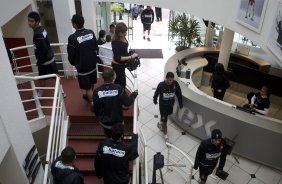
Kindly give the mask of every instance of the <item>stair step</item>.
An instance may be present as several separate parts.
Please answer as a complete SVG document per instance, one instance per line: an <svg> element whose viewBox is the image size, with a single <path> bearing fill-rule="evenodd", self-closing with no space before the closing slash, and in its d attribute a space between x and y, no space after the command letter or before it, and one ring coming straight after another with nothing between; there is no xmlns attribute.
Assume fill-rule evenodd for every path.
<svg viewBox="0 0 282 184"><path fill-rule="evenodd" d="M84 184L103 184L103 182L104 184L103 179L100 179L96 176L87 174L84 174Z"/></svg>
<svg viewBox="0 0 282 184"><path fill-rule="evenodd" d="M94 165L95 157L93 156L85 156L77 155L77 158L75 159L75 163L74 163L77 168L84 174L86 173L90 174L94 174Z"/></svg>
<svg viewBox="0 0 282 184"><path fill-rule="evenodd" d="M69 146L73 147L77 154L96 154L96 151L98 147L100 140L88 139L68 139L68 146Z"/></svg>
<svg viewBox="0 0 282 184"><path fill-rule="evenodd" d="M84 136L99 135L104 135L104 131L102 127L99 123L71 123L70 126L68 133L68 135L73 135L71 136L78 135Z"/></svg>
<svg viewBox="0 0 282 184"><path fill-rule="evenodd" d="M78 123L74 122L76 123L70 123L70 126L68 132L68 136L102 136L103 139L105 135L104 133L104 130L100 123ZM125 123L124 126L124 135L132 135L133 129L133 125L129 123ZM98 138L99 140L99 137Z"/></svg>

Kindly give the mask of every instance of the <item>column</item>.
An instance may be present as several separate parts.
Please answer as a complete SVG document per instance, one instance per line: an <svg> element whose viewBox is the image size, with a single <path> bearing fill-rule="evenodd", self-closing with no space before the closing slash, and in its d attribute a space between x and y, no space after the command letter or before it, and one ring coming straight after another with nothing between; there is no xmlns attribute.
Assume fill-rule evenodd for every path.
<svg viewBox="0 0 282 184"><path fill-rule="evenodd" d="M93 30L96 36L97 38L98 36L97 30L96 15L96 5L94 4L98 3L96 1L86 0L81 0L82 13L85 20L84 28Z"/></svg>
<svg viewBox="0 0 282 184"><path fill-rule="evenodd" d="M234 35L234 31L231 30L227 28L225 28L223 33L222 42L219 55L218 62L223 64L226 70L229 62L230 54L232 46Z"/></svg>
<svg viewBox="0 0 282 184"><path fill-rule="evenodd" d="M205 46L210 47L214 46L213 45L213 39L214 31L212 27L211 26L211 21L208 22L208 27L206 29L205 44Z"/></svg>
<svg viewBox="0 0 282 184"><path fill-rule="evenodd" d="M106 23L107 27L107 33L109 33L109 27L112 22L113 22L112 19L111 4L110 2L106 2L106 9L107 21L107 25Z"/></svg>
<svg viewBox="0 0 282 184"><path fill-rule="evenodd" d="M67 43L68 39L68 36L73 33L74 33L75 30L73 29L71 21L72 16L76 13L75 8L74 0L52 0L54 13L55 20L56 24L58 39L60 43ZM67 58L64 58L65 61L64 70L68 71L72 71L74 69L73 68L67 60ZM73 72L66 72L67 75L72 75Z"/></svg>

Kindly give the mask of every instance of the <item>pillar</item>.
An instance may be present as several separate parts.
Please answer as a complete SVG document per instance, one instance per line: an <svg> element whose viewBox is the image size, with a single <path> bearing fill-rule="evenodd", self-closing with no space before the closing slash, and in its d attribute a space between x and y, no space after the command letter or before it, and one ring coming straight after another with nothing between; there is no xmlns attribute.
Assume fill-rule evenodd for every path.
<svg viewBox="0 0 282 184"><path fill-rule="evenodd" d="M232 46L234 35L234 31L231 30L227 28L225 28L223 33L222 42L219 55L218 62L223 64L226 70L229 62L230 54Z"/></svg>
<svg viewBox="0 0 282 184"><path fill-rule="evenodd" d="M214 46L213 45L213 39L214 31L212 27L211 26L211 21L208 22L208 27L206 29L205 44L205 46L210 47Z"/></svg>
<svg viewBox="0 0 282 184"><path fill-rule="evenodd" d="M76 13L75 8L74 0L52 0L54 13L55 20L56 24L58 39L60 43L67 43L68 41L68 36L72 34L75 31L72 26L71 19L74 13L75 14ZM72 71L74 69L73 68L68 61L66 61L65 60L64 70L68 71ZM67 75L72 75L73 72L66 72ZM64 58L64 59L68 60L66 59L68 58Z"/></svg>
<svg viewBox="0 0 282 184"><path fill-rule="evenodd" d="M98 3L96 1L86 0L81 0L82 13L84 18L85 18L85 22L84 26L86 29L90 29L93 30L97 38L98 36L97 30L96 15L96 5L94 4Z"/></svg>
<svg viewBox="0 0 282 184"><path fill-rule="evenodd" d="M107 21L107 33L109 33L109 27L112 22L113 22L112 17L111 7L111 3L110 2L106 2L106 7Z"/></svg>

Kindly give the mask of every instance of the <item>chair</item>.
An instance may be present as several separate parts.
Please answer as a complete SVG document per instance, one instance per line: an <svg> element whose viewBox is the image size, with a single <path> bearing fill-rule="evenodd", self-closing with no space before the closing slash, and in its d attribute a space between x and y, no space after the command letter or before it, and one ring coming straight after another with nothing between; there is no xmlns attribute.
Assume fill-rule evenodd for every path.
<svg viewBox="0 0 282 184"><path fill-rule="evenodd" d="M248 103L251 104L251 101L252 97L256 94L253 92L251 92L247 94Z"/></svg>

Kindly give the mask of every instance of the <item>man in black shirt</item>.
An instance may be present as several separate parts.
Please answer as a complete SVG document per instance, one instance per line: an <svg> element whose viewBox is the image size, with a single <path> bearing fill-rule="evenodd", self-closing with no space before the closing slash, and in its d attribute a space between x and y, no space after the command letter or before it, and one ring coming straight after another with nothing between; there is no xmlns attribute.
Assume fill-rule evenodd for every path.
<svg viewBox="0 0 282 184"><path fill-rule="evenodd" d="M43 26L39 25L40 23L40 17L38 13L36 12L30 12L28 15L28 23L29 27L33 29L34 32L33 37L33 42L35 49L35 56L37 60L36 64L38 68L39 76L44 75L53 74L57 74L58 72L57 67L55 61L54 53L50 45L50 43L48 39L47 31L45 30ZM45 80L40 80L39 82L39 86L41 87L45 87ZM43 90L38 90L38 96L42 96Z"/></svg>
<svg viewBox="0 0 282 184"><path fill-rule="evenodd" d="M78 169L73 165L76 155L76 154L73 148L71 147L67 147L61 151L61 156L59 157L52 163L51 168L51 172L53 176L53 180L54 184L83 184L84 182L84 180L82 175Z"/></svg>
<svg viewBox="0 0 282 184"><path fill-rule="evenodd" d="M132 137L131 145L128 145L122 142L123 128L123 124L119 123L113 126L111 130L111 137L101 142L98 147L95 160L95 171L98 177L103 179L105 184L128 184L130 179L129 172L129 161L132 161L138 157L138 138L137 134L133 134Z"/></svg>
<svg viewBox="0 0 282 184"><path fill-rule="evenodd" d="M96 66L98 58L97 59L98 46L96 38L94 33L92 30L84 28L84 19L82 16L75 14L72 18L72 24L76 31L76 32L68 37L68 44L67 48L68 54L68 59L71 64L76 67L78 75L78 79L80 88L86 90L86 94L83 95L83 98L90 103L92 102L93 86L97 81L97 73Z"/></svg>
<svg viewBox="0 0 282 184"><path fill-rule="evenodd" d="M200 184L202 184L206 183L207 178L213 171L216 166L219 159L220 159L219 166L218 164L217 174L224 173L223 168L225 164L228 148L225 142L222 138L222 134L220 130L218 129L214 129L211 134L211 138L202 141L197 151L194 165L194 169L197 170L199 166L199 176L201 181Z"/></svg>
<svg viewBox="0 0 282 184"><path fill-rule="evenodd" d="M175 102L175 98L174 96L176 95L178 99L179 107L182 108L183 106L181 89L178 82L174 80L174 75L171 71L166 74L166 80L158 84L157 88L153 97L154 104L157 104L157 100L159 96L159 108L161 117L160 122L159 124L158 122L158 128L162 131L163 131L165 137L165 141L170 141L168 140L167 131L167 119L168 115L172 114L173 110L174 100Z"/></svg>
<svg viewBox="0 0 282 184"><path fill-rule="evenodd" d="M122 87L118 84L114 84L113 82L115 78L115 74L112 68L105 67L102 75L104 80L104 84L101 86L95 89L93 95L93 100L94 104L93 106L93 110L95 113L99 118L107 136L110 137L110 130L113 125L119 123L123 123L123 116L122 105L128 106L132 104L137 96L139 92L135 91L129 96L127 95L123 87Z"/></svg>
<svg viewBox="0 0 282 184"><path fill-rule="evenodd" d="M149 36L150 36L151 25L154 21L154 11L150 8L152 7L148 6L147 7L146 9L142 11L141 16L141 21L143 25L143 38L145 41L145 32L148 31L148 35L147 40L150 41L151 41Z"/></svg>

